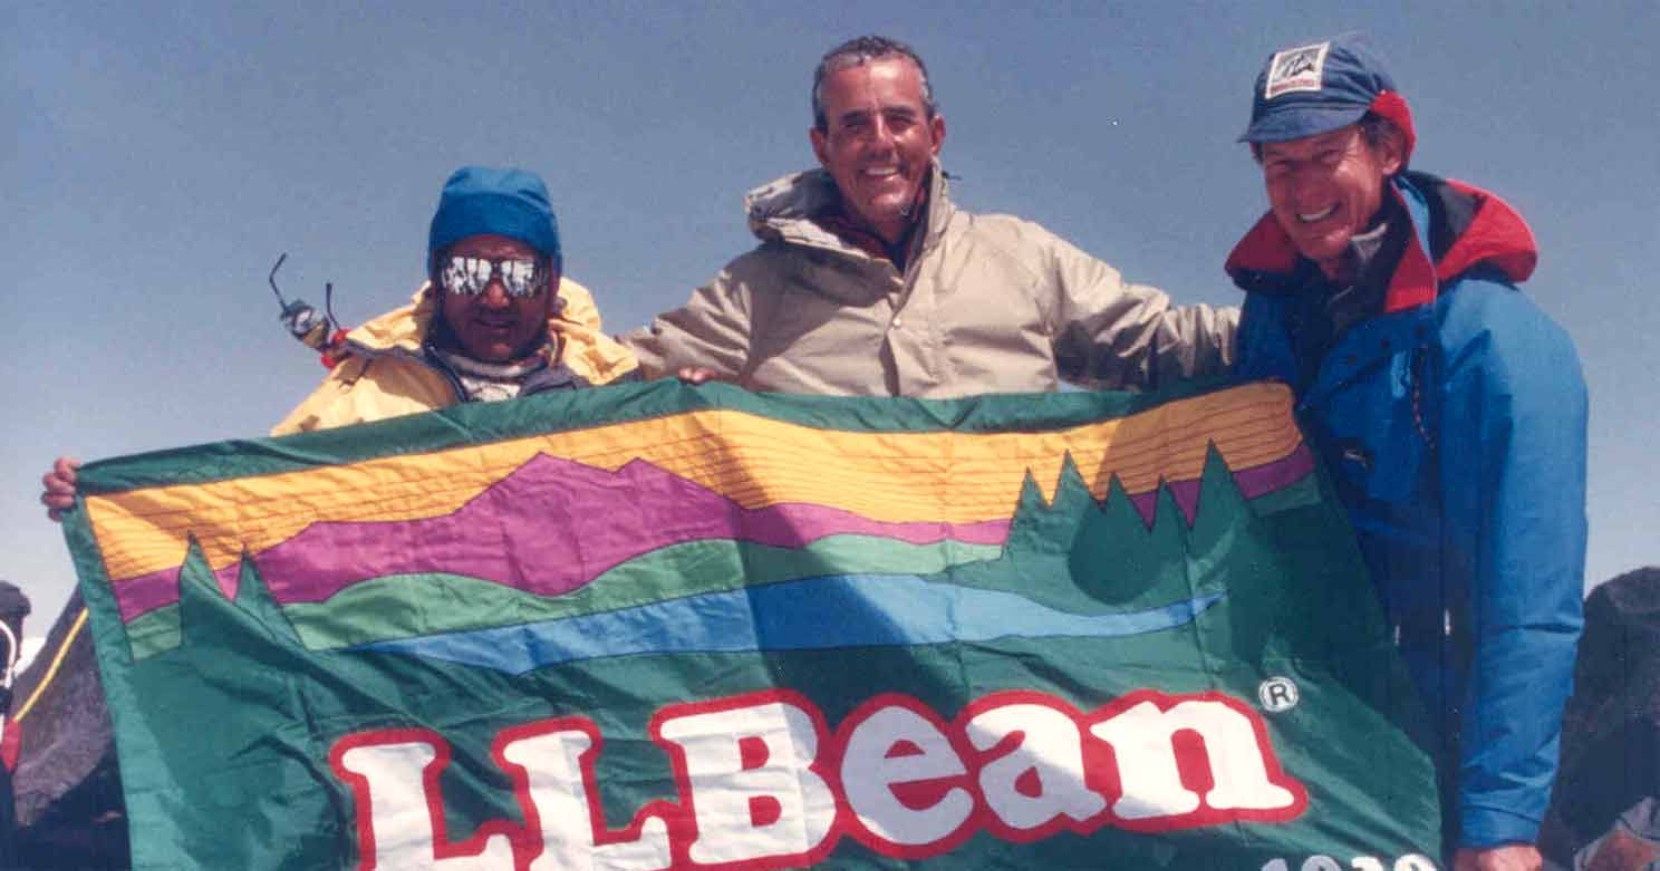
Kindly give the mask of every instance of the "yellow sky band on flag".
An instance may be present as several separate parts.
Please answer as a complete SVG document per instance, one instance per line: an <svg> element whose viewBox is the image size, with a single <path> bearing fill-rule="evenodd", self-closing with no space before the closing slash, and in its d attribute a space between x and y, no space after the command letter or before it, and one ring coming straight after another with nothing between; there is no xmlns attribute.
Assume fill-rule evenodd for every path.
<svg viewBox="0 0 1660 871"><path fill-rule="evenodd" d="M822 430L724 408L460 448L196 485L159 487L86 498L85 504L113 582L180 566L192 533L215 570L284 541L316 521L380 522L448 515L540 452L613 471L635 456L753 509L786 502L832 506L879 521L938 521L962 523L1009 518L1027 468L1050 498L1069 452L1097 498L1103 498L1114 473L1131 495L1155 489L1160 480L1197 480L1212 442L1232 468L1247 468L1282 459L1300 444L1288 391L1281 385L1255 384L1169 403L1145 413L1045 433L853 432Z"/></svg>

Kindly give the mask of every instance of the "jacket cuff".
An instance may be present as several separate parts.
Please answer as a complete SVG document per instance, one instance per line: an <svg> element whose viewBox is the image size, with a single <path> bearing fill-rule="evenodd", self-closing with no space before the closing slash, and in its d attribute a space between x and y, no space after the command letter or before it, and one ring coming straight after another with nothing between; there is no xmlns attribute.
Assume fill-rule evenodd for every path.
<svg viewBox="0 0 1660 871"><path fill-rule="evenodd" d="M1506 810L1494 808L1466 806L1462 809L1457 847L1488 848L1512 843L1533 844L1537 842L1541 821Z"/></svg>

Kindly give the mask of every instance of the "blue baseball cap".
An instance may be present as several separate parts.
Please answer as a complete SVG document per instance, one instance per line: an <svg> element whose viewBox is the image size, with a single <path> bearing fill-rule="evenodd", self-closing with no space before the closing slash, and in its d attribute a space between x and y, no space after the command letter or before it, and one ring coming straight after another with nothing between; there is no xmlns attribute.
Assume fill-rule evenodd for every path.
<svg viewBox="0 0 1660 871"><path fill-rule="evenodd" d="M519 169L464 166L453 173L444 185L429 231L428 263L447 247L464 238L479 235L498 235L522 241L550 259L555 270L562 271L562 257L557 222L544 181L536 174Z"/></svg>
<svg viewBox="0 0 1660 871"><path fill-rule="evenodd" d="M1321 134L1356 123L1370 111L1394 122L1405 134L1408 155L1415 141L1410 112L1388 72L1360 34L1345 34L1326 41L1286 48L1272 53L1256 79L1250 124L1238 141L1255 143L1287 141Z"/></svg>

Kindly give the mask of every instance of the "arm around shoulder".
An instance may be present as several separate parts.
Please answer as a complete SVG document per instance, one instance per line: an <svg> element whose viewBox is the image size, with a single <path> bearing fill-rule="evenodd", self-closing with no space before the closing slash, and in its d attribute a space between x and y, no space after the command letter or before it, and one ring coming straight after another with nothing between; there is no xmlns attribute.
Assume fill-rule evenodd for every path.
<svg viewBox="0 0 1660 871"><path fill-rule="evenodd" d="M1177 307L1159 288L1127 282L1115 268L1056 237L1052 237L1052 269L1059 303L1055 313L1056 358L1063 378L1082 385L1112 389L1152 389L1175 380L1224 374L1233 365L1239 310L1199 304Z"/></svg>
<svg viewBox="0 0 1660 871"><path fill-rule="evenodd" d="M730 264L707 283L696 290L684 306L657 316L649 325L620 336L619 341L637 356L643 377L650 379L671 376L684 369L708 370L715 379L738 380L742 375L750 353L752 322L751 292L744 267L749 255Z"/></svg>

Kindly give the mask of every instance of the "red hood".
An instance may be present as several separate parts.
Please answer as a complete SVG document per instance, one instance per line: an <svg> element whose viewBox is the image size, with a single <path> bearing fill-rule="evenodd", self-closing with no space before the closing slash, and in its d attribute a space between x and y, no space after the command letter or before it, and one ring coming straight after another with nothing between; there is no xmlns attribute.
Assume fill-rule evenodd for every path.
<svg viewBox="0 0 1660 871"><path fill-rule="evenodd" d="M1392 312L1433 301L1439 285L1482 264L1496 268L1514 283L1524 281L1532 274L1537 262L1537 248L1532 234L1522 216L1495 194L1455 181L1441 179L1421 173L1407 173L1407 180L1427 198L1458 206L1442 210L1451 226L1442 228L1455 238L1434 264L1415 232L1392 277L1385 299L1385 311ZM1249 290L1254 287L1254 274L1290 275L1300 257L1291 240L1269 212L1242 238L1228 257L1225 269L1238 285ZM1400 200L1403 194L1391 183L1390 194Z"/></svg>

